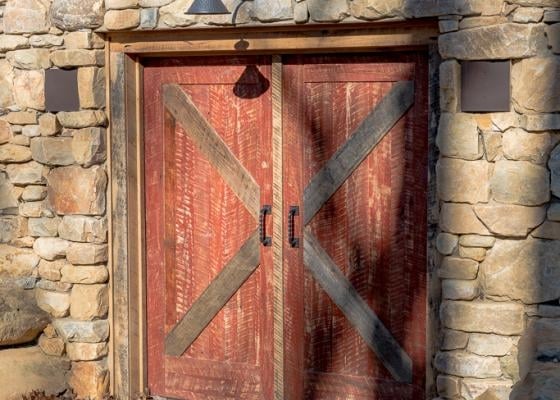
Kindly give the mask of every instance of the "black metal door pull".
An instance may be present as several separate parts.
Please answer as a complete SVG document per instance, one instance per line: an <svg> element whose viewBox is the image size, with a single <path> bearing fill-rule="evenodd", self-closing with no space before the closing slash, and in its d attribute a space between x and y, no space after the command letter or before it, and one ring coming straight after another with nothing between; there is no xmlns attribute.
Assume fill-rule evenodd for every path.
<svg viewBox="0 0 560 400"><path fill-rule="evenodd" d="M272 207L269 205L265 205L260 209L259 220L259 233L260 241L263 246L267 247L272 245L272 237L266 236L266 216L272 212Z"/></svg>
<svg viewBox="0 0 560 400"><path fill-rule="evenodd" d="M299 247L300 241L300 239L295 237L295 216L299 216L299 207L297 206L290 206L288 217L288 241L291 247L295 248Z"/></svg>

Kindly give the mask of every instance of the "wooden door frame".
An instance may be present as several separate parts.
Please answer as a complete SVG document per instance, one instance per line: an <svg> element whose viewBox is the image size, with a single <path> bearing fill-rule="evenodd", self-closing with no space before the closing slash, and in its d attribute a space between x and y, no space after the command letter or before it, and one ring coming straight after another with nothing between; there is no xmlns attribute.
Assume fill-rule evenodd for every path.
<svg viewBox="0 0 560 400"><path fill-rule="evenodd" d="M439 325L437 312L440 301L439 279L435 273L436 258L435 241L438 207L435 185L435 164L437 157L435 142L439 112L439 60L437 48L438 20L421 20L412 22L366 23L331 25L320 24L284 26L280 25L234 28L207 28L166 31L115 32L106 34L106 74L108 111L110 123L107 141L109 185L108 202L110 257L110 306L109 319L111 330L109 364L111 376L111 393L118 399L132 399L146 392L145 331L146 290L145 273L143 153L142 82L142 59L148 57L203 55L226 55L320 53L367 53L417 50L429 55L430 94L428 213L428 257L426 269L428 277L426 362L427 366L426 388L427 398L435 397L435 375L430 367L437 344ZM273 82L273 102L281 98L277 82ZM274 58L273 69L281 73L280 58ZM279 120L273 130L282 133ZM280 110L276 109L272 112L281 118Z"/></svg>

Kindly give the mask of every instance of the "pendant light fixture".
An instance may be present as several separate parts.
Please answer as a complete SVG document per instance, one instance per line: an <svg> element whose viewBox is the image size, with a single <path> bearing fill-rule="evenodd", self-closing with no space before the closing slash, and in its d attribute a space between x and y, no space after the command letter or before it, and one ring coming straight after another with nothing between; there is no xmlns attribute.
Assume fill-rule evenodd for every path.
<svg viewBox="0 0 560 400"><path fill-rule="evenodd" d="M194 1L185 14L204 15L231 14L221 0L194 0Z"/></svg>

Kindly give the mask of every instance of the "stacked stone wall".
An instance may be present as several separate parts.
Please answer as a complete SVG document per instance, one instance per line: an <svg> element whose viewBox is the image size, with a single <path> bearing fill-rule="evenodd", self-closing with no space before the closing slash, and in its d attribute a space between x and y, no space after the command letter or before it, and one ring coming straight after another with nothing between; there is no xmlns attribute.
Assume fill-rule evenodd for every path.
<svg viewBox="0 0 560 400"><path fill-rule="evenodd" d="M236 21L238 25L276 23L291 24L402 20L429 17L439 18L440 96L441 114L436 143L440 154L435 173L438 193L437 276L441 281L440 333L432 368L436 369L436 388L439 399L500 399L557 398L560 385L560 310L560 145L560 0L254 0L241 6ZM4 0L0 0L0 281L7 286L33 291L38 306L50 315L52 323L36 322L32 339L45 355L72 363L66 381L80 397L101 398L108 388L108 283L106 125L103 32L117 30L150 30L231 25L232 16L195 17L183 14L193 0ZM460 112L460 77L462 60L512 60L512 112L481 114ZM80 111L55 113L45 112L44 71L51 68L78 69ZM13 342L5 341L0 359L13 357ZM225 4L232 10L239 0L226 0Z"/></svg>

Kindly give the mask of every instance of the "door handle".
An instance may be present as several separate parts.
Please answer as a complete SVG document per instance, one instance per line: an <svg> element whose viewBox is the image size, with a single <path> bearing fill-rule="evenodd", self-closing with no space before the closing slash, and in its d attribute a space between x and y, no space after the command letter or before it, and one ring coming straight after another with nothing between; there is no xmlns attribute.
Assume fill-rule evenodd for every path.
<svg viewBox="0 0 560 400"><path fill-rule="evenodd" d="M288 241L291 247L295 248L299 247L300 239L295 236L295 217L299 215L299 206L290 206L288 217Z"/></svg>
<svg viewBox="0 0 560 400"><path fill-rule="evenodd" d="M269 205L265 205L260 209L259 220L259 235L260 241L263 246L267 247L272 245L272 238L266 235L266 216L272 212L272 207Z"/></svg>

